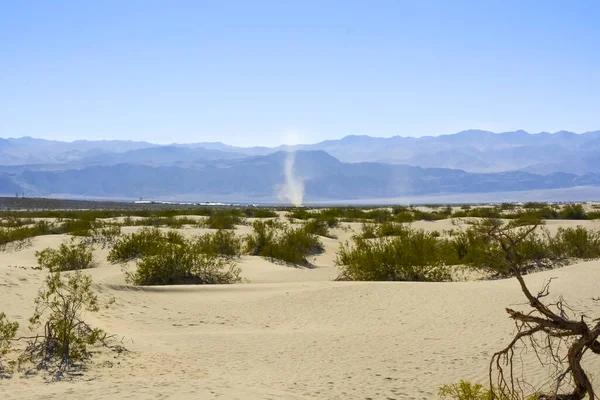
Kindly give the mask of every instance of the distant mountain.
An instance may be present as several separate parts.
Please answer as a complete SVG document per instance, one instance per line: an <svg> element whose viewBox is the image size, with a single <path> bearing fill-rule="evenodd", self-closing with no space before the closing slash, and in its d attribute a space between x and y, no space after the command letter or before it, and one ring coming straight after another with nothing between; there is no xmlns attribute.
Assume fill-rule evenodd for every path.
<svg viewBox="0 0 600 400"><path fill-rule="evenodd" d="M136 165L122 163L109 166L98 166L60 171L27 171L0 176L0 193L14 193L16 188L25 188L29 193L37 195L65 194L87 196L139 197L188 195L205 196L222 196L244 198L276 198L278 189L285 181L284 166L288 153L277 152L264 156L254 156L238 159L223 160L194 168ZM387 198L411 195L459 193L485 193L489 192L563 188L585 185L600 185L600 175L591 173L582 178L573 174L559 173L543 176L520 171L496 173L469 173L461 170L417 167L366 162L362 163L344 163L322 151L298 151L295 156L294 173L304 181L306 198L310 200L338 199Z"/></svg>
<svg viewBox="0 0 600 400"><path fill-rule="evenodd" d="M600 131L578 134L564 131L533 134L522 131L499 133L477 130L468 130L449 135L427 136L418 138L397 136L385 138L351 135L338 140L329 140L317 143L293 146L263 147L236 147L217 142L207 142L162 146L146 142L120 141L83 141L67 142L51 141L26 137L17 139L0 139L0 165L63 164L77 168L88 165L108 165L121 162L138 163L138 156L144 165L177 165L186 166L207 160L237 158L244 156L266 155L279 151L308 150L323 150L343 162L377 162L393 164L403 164L428 168L447 168L462 169L469 172L495 172L523 170L544 175L559 172L581 173L600 172L600 168L594 160L600 148ZM177 154L174 148L196 150L195 154L182 152ZM577 162L577 168L573 167L573 162L583 159L590 160L582 163ZM222 153L201 152L201 149L217 151ZM150 150L142 151L146 149L157 149L155 153ZM131 151L140 151L135 153L123 154ZM152 160L143 157L152 155Z"/></svg>
<svg viewBox="0 0 600 400"><path fill-rule="evenodd" d="M393 137L347 136L341 139L295 146L263 147L248 148L229 146L219 142L163 145L129 141L85 141L65 142L36 139L32 137L0 139L0 193L12 195L17 192L33 195L56 195L61 194L122 197L196 195L275 199L285 179L284 170L288 150L297 152L294 170L304 181L305 192L309 198L331 200L378 198L447 193L487 193L501 191L567 188L600 185L600 131L579 134L565 132L530 134L524 131L505 132L500 134L477 130L469 130L450 135L419 137Z"/></svg>

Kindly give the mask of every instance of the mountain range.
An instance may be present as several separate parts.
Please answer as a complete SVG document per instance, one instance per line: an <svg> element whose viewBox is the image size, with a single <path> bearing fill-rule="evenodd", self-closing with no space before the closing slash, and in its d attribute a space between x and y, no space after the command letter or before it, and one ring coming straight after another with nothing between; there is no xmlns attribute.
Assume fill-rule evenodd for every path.
<svg viewBox="0 0 600 400"><path fill-rule="evenodd" d="M24 193L30 196L50 196L57 195L126 198L183 196L216 199L225 198L280 200L286 181L285 167L292 151L296 153L292 174L303 184L305 197L311 200L341 200L457 193L482 193L547 189L562 189L580 186L600 186L600 131L578 134L564 131L532 134L522 131L499 133L469 129L452 135L384 138L365 136L347 136L341 139L294 146L264 147L234 147L219 142L161 145L145 142L123 141L83 141L65 142L36 139L31 137L0 139L0 194Z"/></svg>

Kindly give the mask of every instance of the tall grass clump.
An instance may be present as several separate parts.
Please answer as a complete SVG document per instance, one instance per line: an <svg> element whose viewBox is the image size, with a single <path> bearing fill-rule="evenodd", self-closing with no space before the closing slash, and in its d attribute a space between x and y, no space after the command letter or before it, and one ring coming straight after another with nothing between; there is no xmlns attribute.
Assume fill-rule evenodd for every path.
<svg viewBox="0 0 600 400"><path fill-rule="evenodd" d="M202 253L217 255L228 257L239 257L242 253L242 240L237 236L233 230L220 229L213 233L207 233L198 237L192 242L195 249Z"/></svg>
<svg viewBox="0 0 600 400"><path fill-rule="evenodd" d="M184 242L183 244L169 243L162 247L155 254L146 256L138 262L135 271L127 274L127 282L141 286L152 285L202 284L231 284L241 281L240 270L232 261L214 254L205 253L200 248L189 242Z"/></svg>
<svg viewBox="0 0 600 400"><path fill-rule="evenodd" d="M337 254L336 264L341 268L341 279L364 281L445 281L450 280L450 272L443 264L438 241L436 237L422 230L416 230L407 227L400 235L377 240L366 240L357 236L351 244L342 244Z"/></svg>
<svg viewBox="0 0 600 400"><path fill-rule="evenodd" d="M39 267L47 269L51 272L57 272L79 270L92 268L96 266L93 256L93 248L88 244L84 242L81 243L61 244L58 249L47 248L36 252L35 254Z"/></svg>
<svg viewBox="0 0 600 400"><path fill-rule="evenodd" d="M182 235L174 231L169 231L165 233L156 228L142 228L139 232L125 235L118 239L110 251L107 260L112 263L123 263L131 260L158 253L161 248L169 244L183 244L185 241Z"/></svg>
<svg viewBox="0 0 600 400"><path fill-rule="evenodd" d="M271 223L260 221L255 221L253 225L254 232L246 237L246 250L252 255L260 256L281 261L292 264L305 265L309 265L307 257L323 251L323 245L315 234L309 232L302 227L294 229L279 223Z"/></svg>

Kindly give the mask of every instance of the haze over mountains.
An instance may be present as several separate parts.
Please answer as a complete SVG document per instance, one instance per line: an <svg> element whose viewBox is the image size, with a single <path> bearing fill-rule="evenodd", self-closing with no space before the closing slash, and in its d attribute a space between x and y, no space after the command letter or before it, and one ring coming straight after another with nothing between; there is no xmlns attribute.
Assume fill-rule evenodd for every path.
<svg viewBox="0 0 600 400"><path fill-rule="evenodd" d="M241 200L257 199L262 201L277 200L278 189L283 183L286 152L296 151L295 174L304 181L305 195L308 200L339 200L369 198L389 198L414 195L460 193L477 193L564 188L600 185L600 131L579 134L565 132L530 134L524 131L498 133L470 130L450 135L416 138L399 136L388 138L353 136L311 144L292 146L242 148L218 143L175 144L166 146L143 142L121 141L86 141L64 142L30 138L0 139L0 194L24 193L29 196L63 195L123 198L185 196L199 199L237 198Z"/></svg>

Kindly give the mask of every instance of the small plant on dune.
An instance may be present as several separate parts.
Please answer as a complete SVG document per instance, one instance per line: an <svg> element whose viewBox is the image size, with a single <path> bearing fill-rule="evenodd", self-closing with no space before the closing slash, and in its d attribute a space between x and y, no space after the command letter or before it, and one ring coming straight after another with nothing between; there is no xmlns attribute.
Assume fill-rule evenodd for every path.
<svg viewBox="0 0 600 400"><path fill-rule="evenodd" d="M460 382L443 386L439 388L438 395L442 400L513 400L517 399L528 400L537 400L540 398L536 394L524 397L515 393L511 394L503 394L487 388L480 384L474 384L468 381L461 380Z"/></svg>
<svg viewBox="0 0 600 400"><path fill-rule="evenodd" d="M317 236L307 231L302 227L295 229L276 223L268 223L261 221L256 221L253 225L255 231L246 237L247 250L250 254L283 261L291 264L308 265L307 256L319 253L323 250L322 244Z"/></svg>
<svg viewBox="0 0 600 400"><path fill-rule="evenodd" d="M119 238L111 249L107 258L110 263L124 263L131 260L149 255L153 255L160 251L161 247L171 243L179 244L183 244L185 240L182 235L175 231L171 231L164 233L157 228L142 228L139 232L126 235Z"/></svg>
<svg viewBox="0 0 600 400"><path fill-rule="evenodd" d="M207 218L203 223L205 227L213 229L233 229L236 225L241 223L240 213L236 210L218 210Z"/></svg>
<svg viewBox="0 0 600 400"><path fill-rule="evenodd" d="M242 240L237 236L233 230L220 229L213 233L208 233L201 236L197 237L193 243L193 245L199 252L209 254L219 255L229 257L237 257L241 255L242 251Z"/></svg>
<svg viewBox="0 0 600 400"><path fill-rule="evenodd" d="M44 334L38 336L29 343L20 362L29 361L34 362L40 368L56 367L58 374L66 371L77 363L86 361L91 357L87 347L98 344L106 345L107 335L101 330L90 326L83 319L84 311L95 312L99 310L98 298L91 289L92 282L90 277L78 271L64 279L59 272L50 273L45 280L45 284L36 297L34 315L30 318L31 330L35 329L42 324L44 328Z"/></svg>
<svg viewBox="0 0 600 400"><path fill-rule="evenodd" d="M341 269L341 279L363 281L445 281L450 280L450 272L443 266L438 240L432 235L422 230L414 230L407 227L401 235L377 240L366 240L356 236L352 244L342 244L337 255L336 263Z"/></svg>
<svg viewBox="0 0 600 400"><path fill-rule="evenodd" d="M93 257L93 250L89 244L84 242L77 244L61 244L58 249L47 248L37 252L35 254L39 267L48 269L51 272L55 272L77 270L92 268L96 266Z"/></svg>
<svg viewBox="0 0 600 400"><path fill-rule="evenodd" d="M479 384L473 384L467 381L462 380L458 383L441 386L438 392L438 396L442 399L446 400L494 400L492 393L489 389L485 389L483 385Z"/></svg>
<svg viewBox="0 0 600 400"><path fill-rule="evenodd" d="M240 270L234 263L217 255L202 252L199 248L190 243L180 244L171 243L162 247L158 253L145 257L137 263L135 272L126 274L128 282L137 285L165 285L188 284L232 284L240 281Z"/></svg>
<svg viewBox="0 0 600 400"><path fill-rule="evenodd" d="M12 322L7 318L6 313L0 312L0 379L3 373L6 373L8 369L3 363L4 357L8 354L10 350L17 331L20 325L16 322Z"/></svg>

